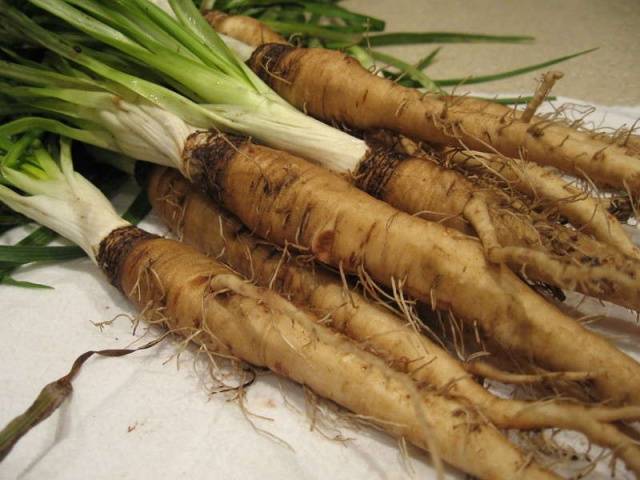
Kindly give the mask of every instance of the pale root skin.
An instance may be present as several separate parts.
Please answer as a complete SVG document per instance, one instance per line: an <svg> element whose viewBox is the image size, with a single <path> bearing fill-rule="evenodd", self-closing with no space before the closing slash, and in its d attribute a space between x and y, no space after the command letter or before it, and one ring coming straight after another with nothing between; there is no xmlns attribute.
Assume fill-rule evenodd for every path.
<svg viewBox="0 0 640 480"><path fill-rule="evenodd" d="M509 182L511 186L533 198L540 198L554 203L560 213L566 217L576 227L589 233L602 242L613 246L631 258L640 259L640 250L631 240L615 217L609 213L603 204L583 191L566 183L554 170L544 168L530 162L516 159L506 159L500 156L454 149L444 149L443 156L445 161L464 167L482 167Z"/></svg>
<svg viewBox="0 0 640 480"><path fill-rule="evenodd" d="M515 271L523 274L529 279L576 291L634 309L640 309L640 267L605 249L592 247L585 253L579 250L570 256L571 242L557 254L541 244L539 232L526 220L513 215L490 202L484 207L482 195L473 193L476 189L459 173L441 169L437 165L416 159L407 159L396 164L384 186L374 185L373 190L356 182L359 187L403 211L446 224L466 233L474 233L465 220L473 226L483 242L488 256L492 261L507 264ZM615 218L597 201L569 186L559 178L532 164L528 164L531 172L527 188L532 185L532 179L539 180L535 185L535 196L542 195L557 203L562 213L570 218L577 226L594 235L601 241L612 245L633 258L640 259L640 251L632 243ZM260 22L248 17L228 16L219 12L209 12L206 17L214 28L231 36L244 35L243 41L255 46L262 45L266 30L271 35L276 35ZM521 115L510 108L496 103L465 97L447 99L468 112L496 115ZM524 115L530 118L552 84L547 83L547 89L539 89ZM558 246L561 237L570 238L565 232L558 232L551 243ZM376 170L392 170L386 165L375 165ZM550 224L541 228L546 232L552 229ZM556 79L557 72L546 74ZM332 105L331 97L327 96L327 104ZM298 68L293 61L291 69ZM558 226L553 230L564 230ZM234 27L225 26L223 21ZM310 113L317 114L313 108Z"/></svg>
<svg viewBox="0 0 640 480"><path fill-rule="evenodd" d="M212 10L205 13L204 16L208 23L217 31L251 46L255 47L267 43L274 43L287 44L286 40L261 22L251 17L235 15L228 15L219 11Z"/></svg>
<svg viewBox="0 0 640 480"><path fill-rule="evenodd" d="M633 134L629 134L629 135L625 137L625 144L630 152L636 155L640 155L640 135Z"/></svg>
<svg viewBox="0 0 640 480"><path fill-rule="evenodd" d="M360 66L356 60L339 52L321 49L297 49L280 45L264 45L256 50L249 64L276 92L296 107L320 119L363 130L389 129L412 138L434 143L490 152L499 152L508 157L517 158L523 154L530 161L555 167L580 177L586 177L597 184L630 191L635 195L640 194L640 163L637 156L628 155L626 148L599 140L556 121L534 117L530 122L520 121L519 114L500 107L486 107L487 112L480 113L482 101L424 93L398 85L389 80L375 76ZM503 115L495 115L499 111L504 111Z"/></svg>
<svg viewBox="0 0 640 480"><path fill-rule="evenodd" d="M395 368L408 373L421 384L427 385L436 392L446 392L447 396L467 403L474 409L480 409L483 415L500 429L516 429L564 428L583 432L594 442L613 449L635 472L640 472L640 449L632 444L631 440L607 422L640 419L640 407L607 408L554 401L530 402L507 400L493 396L470 377L462 365L434 343L413 330L399 318L387 311L372 305L354 291L347 292L343 284L330 274L301 265L293 259L285 258L271 247L258 242L242 224L218 207L173 170L155 168L148 187L149 197L155 209L180 238L204 253L228 264L235 270L263 286L270 285L295 303L311 309L323 323L345 334L384 358Z"/></svg>
<svg viewBox="0 0 640 480"><path fill-rule="evenodd" d="M595 385L601 399L619 403L640 403L640 365L601 337L587 330L530 289L508 269L492 265L486 260L480 242L451 229L404 214L356 189L348 181L297 157L253 144L239 137L225 137L211 132L200 132L189 137L185 151L185 162L194 168L190 177L197 180L214 199L220 200L252 230L267 240L280 245L291 244L305 249L319 260L349 273L357 273L363 269L376 281L388 287L400 281L406 294L445 310L450 310L472 327L477 324L488 336L508 350L512 350L551 370L593 372Z"/></svg>
<svg viewBox="0 0 640 480"><path fill-rule="evenodd" d="M255 365L267 367L279 374L307 386L320 395L372 420L394 436L406 438L425 450L435 444L439 458L477 477L487 479L554 479L559 477L529 461L520 452L508 445L501 445L502 433L486 423L474 423L475 415L456 402L437 394L420 394L410 377L387 366L384 361L358 347L353 341L322 326L271 290L256 287L215 261L178 242L155 238L143 239L126 245L116 266L112 265L106 269L116 273L112 280L141 309L149 313L150 319L186 336L197 334L194 340L212 350L230 355ZM421 423L417 409L423 412L425 420ZM497 451L491 448L497 445L503 446ZM114 242L113 251L121 247Z"/></svg>
<svg viewBox="0 0 640 480"><path fill-rule="evenodd" d="M511 205L501 206L504 200L486 189L478 188L456 171L441 168L433 156L405 158L400 153L394 153L397 162L390 165L375 164L370 167L375 170L385 170L389 172L382 181L374 177L373 186L369 184L367 174L354 179L357 186L402 211L455 228L465 233L478 235L490 260L497 263L506 263L516 272L521 273L531 280L543 282L568 290L573 290L640 311L640 261L626 256L615 248L596 241L587 235L541 218L535 218L535 226L530 217L513 211ZM599 206L593 205L596 211L605 213L594 217L599 232L617 246L625 247L628 252L633 253L638 250L630 241L618 222ZM583 214L592 206L588 200L583 200L582 208L561 202L559 208L563 210L577 210ZM450 155L457 159L460 155ZM607 233L601 231L607 228Z"/></svg>

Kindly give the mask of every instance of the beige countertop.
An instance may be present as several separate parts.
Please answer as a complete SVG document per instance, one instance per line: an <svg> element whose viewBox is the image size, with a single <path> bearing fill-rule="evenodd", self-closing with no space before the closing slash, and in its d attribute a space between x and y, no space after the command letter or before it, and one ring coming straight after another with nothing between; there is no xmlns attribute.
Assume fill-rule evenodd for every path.
<svg viewBox="0 0 640 480"><path fill-rule="evenodd" d="M457 31L473 33L530 35L535 37L535 42L530 44L445 44L437 60L426 72L433 78L445 78L494 73L536 63L595 47L599 50L552 67L565 73L565 77L554 88L552 93L607 105L640 105L640 0L392 0L346 0L343 6L384 19L387 23L387 31ZM541 70L514 78L470 86L475 92L498 93L529 93L534 89ZM383 50L414 63L432 49L434 45L387 47Z"/></svg>

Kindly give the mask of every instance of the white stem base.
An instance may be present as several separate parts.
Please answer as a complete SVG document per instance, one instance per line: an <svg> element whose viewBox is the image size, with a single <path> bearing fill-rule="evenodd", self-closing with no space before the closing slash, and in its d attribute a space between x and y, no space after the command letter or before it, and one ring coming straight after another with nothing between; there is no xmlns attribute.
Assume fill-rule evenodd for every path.
<svg viewBox="0 0 640 480"><path fill-rule="evenodd" d="M99 247L102 240L114 230L118 228L130 225L117 214L108 199L94 186L82 176L74 172L66 172L64 178L46 181L42 185L51 193L42 193L30 196L22 196L0 184L0 199L14 210L47 227L81 247L95 264Z"/></svg>
<svg viewBox="0 0 640 480"><path fill-rule="evenodd" d="M254 110L247 110L240 107L221 105L213 105L206 107L225 118L228 122L227 126L238 133L254 137L271 147L289 152L313 161L337 173L352 173L366 156L368 148L365 142L310 117L288 106L266 101Z"/></svg>

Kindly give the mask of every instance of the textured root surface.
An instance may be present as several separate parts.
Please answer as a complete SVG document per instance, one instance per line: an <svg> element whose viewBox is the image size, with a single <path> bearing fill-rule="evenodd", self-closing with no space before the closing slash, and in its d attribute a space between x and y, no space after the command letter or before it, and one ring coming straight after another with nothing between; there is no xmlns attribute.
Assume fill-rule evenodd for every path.
<svg viewBox="0 0 640 480"><path fill-rule="evenodd" d="M490 425L476 421L471 412L462 416L457 402L435 394L421 395L409 377L387 367L383 361L359 348L353 342L323 327L272 291L255 287L212 260L195 252L191 247L170 240L142 238L132 244L126 256L121 258L118 276L121 288L139 307L161 312L163 323L172 330L179 332L199 332L194 340L215 351L222 349L230 355L258 366L263 366L305 385L321 395L369 419L397 437L405 437L424 449L429 448L451 464L481 478L513 478L514 472L521 472L521 478L550 479L559 477L532 464L524 463L521 454L513 447L501 448L498 455L487 446L500 445L501 434ZM103 258L117 257L118 239L108 239L100 251ZM475 428L469 429L470 421Z"/></svg>
<svg viewBox="0 0 640 480"><path fill-rule="evenodd" d="M236 139L230 143L214 133L198 132L188 139L185 154L190 165L202 164L200 181L204 189L220 200L250 228L264 238L280 245L297 245L309 251L319 260L343 271L355 273L364 268L374 280L390 287L397 278L401 280L406 295L435 304L438 308L452 311L471 325L476 324L505 348L515 350L552 370L598 372L596 383L602 397L620 402L640 401L640 366L601 337L588 331L533 292L508 269L495 267L486 262L480 243L450 229L402 213L354 188L346 181L297 157Z"/></svg>
<svg viewBox="0 0 640 480"><path fill-rule="evenodd" d="M592 197L586 192L568 184L554 170L548 170L526 161L454 149L446 149L443 154L445 161L466 168L481 168L507 181L510 186L519 190L534 199L542 198L543 202L554 204L560 213L571 221L576 227L594 235L598 240L617 248L623 253L633 258L640 259L640 249L634 245L616 218L608 212L605 206L599 200Z"/></svg>
<svg viewBox="0 0 640 480"><path fill-rule="evenodd" d="M467 404L501 428L514 429L564 428L583 432L600 445L623 451L621 447L630 442L618 430L603 423L620 420L635 420L640 418L640 407L619 408L590 407L553 401L539 402L507 401L493 396L470 378L461 364L435 344L412 329L398 317L369 303L355 291L345 291L343 284L327 273L298 265L293 258L285 258L272 247L260 244L242 225L192 188L177 172L159 168L153 173L149 194L155 209L183 240L209 255L220 259L261 285L270 285L278 291L290 297L293 302L311 308L324 323L346 334L377 354L383 356L389 363L437 392L442 392ZM582 381L588 378L582 373L553 373L545 375L520 375L518 381ZM640 450L626 446L634 454L639 454ZM487 374L486 368L473 373ZM634 466L632 459L626 463ZM495 367L490 373L496 374Z"/></svg>
<svg viewBox="0 0 640 480"><path fill-rule="evenodd" d="M530 100L525 109L520 116L520 120L524 122L530 122L538 109L546 99L556 81L563 77L563 73L556 71L551 71L543 75L541 82L537 89L532 99Z"/></svg>
<svg viewBox="0 0 640 480"><path fill-rule="evenodd" d="M283 44L287 43L285 39L261 22L251 17L245 16L231 16L219 11L212 10L204 14L204 16L208 23L216 30L220 32L254 47L267 43L275 44L279 43Z"/></svg>
<svg viewBox="0 0 640 480"><path fill-rule="evenodd" d="M580 177L586 176L596 183L630 191L635 195L640 193L640 163L637 158L628 155L625 148L600 141L556 121L536 118L529 122L521 121L519 113L499 107L484 107L489 113L478 113L483 102L433 94L424 94L375 76L360 66L357 61L339 52L320 49L297 49L266 44L256 49L249 63L252 69L283 97L299 109L324 120L364 130L383 128L393 130L412 138L445 145L459 146L459 142L471 149L491 152L496 150L509 157L518 157L524 152L529 160L545 165L551 165Z"/></svg>
<svg viewBox="0 0 640 480"><path fill-rule="evenodd" d="M485 187L477 187L456 171L439 167L435 158L428 155L421 158L404 156L392 147L384 147L379 143L370 143L373 152L361 164L354 176L355 183L359 188L401 210L454 228L465 233L477 233L491 262L507 264L517 273L534 282L541 282L568 290L573 290L634 309L640 309L640 263L620 254L615 248L600 244L581 233L553 222L537 218L535 223L529 213L514 211L512 204L516 202L505 193L497 194ZM619 234L615 237L624 248L630 241L615 219L604 216L599 224L600 230L607 229L605 236L611 240L615 231ZM631 244L628 250L634 252L638 249Z"/></svg>

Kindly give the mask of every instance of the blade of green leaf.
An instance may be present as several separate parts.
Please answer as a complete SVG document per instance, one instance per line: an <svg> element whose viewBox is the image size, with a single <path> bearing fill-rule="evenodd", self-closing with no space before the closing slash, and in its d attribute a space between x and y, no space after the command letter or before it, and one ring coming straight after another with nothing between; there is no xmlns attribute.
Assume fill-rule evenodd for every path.
<svg viewBox="0 0 640 480"><path fill-rule="evenodd" d="M51 286L43 284L36 283L25 281L21 281L17 280L10 276L4 276L0 277L0 283L9 286L13 286L21 288L36 289L54 289Z"/></svg>
<svg viewBox="0 0 640 480"><path fill-rule="evenodd" d="M0 262L4 263L20 265L34 262L53 261L60 261L81 258L86 254L78 247L72 246L55 246L51 247L35 246L26 246L14 245L12 246L0 246Z"/></svg>
<svg viewBox="0 0 640 480"><path fill-rule="evenodd" d="M321 4L314 2L300 2L306 11L310 13L332 18L339 18L343 20L349 25L359 27L361 31L383 31L385 27L385 22L380 19L351 11L341 6L330 4Z"/></svg>
<svg viewBox="0 0 640 480"><path fill-rule="evenodd" d="M302 23L285 22L272 20L264 20L265 24L277 32L286 35L300 34L307 35L321 39L330 42L331 45L350 46L360 43L362 39L362 35L339 31L314 25Z"/></svg>
<svg viewBox="0 0 640 480"><path fill-rule="evenodd" d="M0 225L5 226L9 226L11 227L24 224L30 221L25 217L19 214L13 214L13 212L6 212L2 211L0 214ZM3 210L4 205L0 204L0 210Z"/></svg>
<svg viewBox="0 0 640 480"><path fill-rule="evenodd" d="M54 232L44 227L40 227L35 230L16 244L19 246L45 246L58 236ZM11 284L4 281L6 278L20 266L19 264L3 262L5 263L0 263L0 282L11 286Z"/></svg>
<svg viewBox="0 0 640 480"><path fill-rule="evenodd" d="M40 130L34 130L29 132L19 139L7 152L0 162L3 167L14 167L18 162L21 156L42 133Z"/></svg>
<svg viewBox="0 0 640 480"><path fill-rule="evenodd" d="M417 82L418 82L421 87L431 91L439 91L440 89L436 83L425 74L411 65L393 56L376 51L371 51L370 54L376 60L381 61L400 70L402 73L407 75Z"/></svg>
<svg viewBox="0 0 640 480"><path fill-rule="evenodd" d="M318 18L338 19L342 20L351 27L351 31L382 31L385 27L385 23L383 20L364 14L351 11L332 2L304 1L261 0L254 1L236 2L228 2L227 5L221 4L219 8L227 10L233 10L237 13L248 14L247 10L258 7L266 8L271 7L282 7L278 9L269 8L271 14L267 17L275 20L288 21L290 13L295 6L303 7L299 11L309 14Z"/></svg>
<svg viewBox="0 0 640 480"><path fill-rule="evenodd" d="M416 69L421 71L425 69L433 63L436 57L441 50L442 47L438 47L422 59L416 63L415 67Z"/></svg>
<svg viewBox="0 0 640 480"><path fill-rule="evenodd" d="M73 128L58 121L50 119L37 117L23 117L0 126L0 135L13 135L35 129L39 129L58 134L83 142L99 146L106 149L114 149L113 146L114 141L109 133L102 131L92 131Z"/></svg>
<svg viewBox="0 0 640 480"><path fill-rule="evenodd" d="M126 211L122 216L125 220L133 224L137 224L145 218L152 209L151 205L149 202L147 193L145 190L141 190L137 195L129 207Z"/></svg>
<svg viewBox="0 0 640 480"><path fill-rule="evenodd" d="M356 45L348 48L347 52L359 62L362 66L364 68L371 71L375 68L375 61L371 54L369 50L362 47Z"/></svg>
<svg viewBox="0 0 640 480"><path fill-rule="evenodd" d="M531 96L522 96L518 97L510 97L494 98L490 98L490 101L506 105L515 105L528 104L533 97ZM547 101L553 101L558 98L554 96L548 96L544 99ZM476 97L477 98L486 99L488 98Z"/></svg>
<svg viewBox="0 0 640 480"><path fill-rule="evenodd" d="M569 60L570 59L590 53L598 49L599 48L593 48L540 63L508 71L489 75L463 77L437 80L433 80L440 86L452 86L464 84L465 85L475 84L508 78L527 73Z"/></svg>
<svg viewBox="0 0 640 480"><path fill-rule="evenodd" d="M385 33L368 35L359 42L363 45L368 45L372 47L395 45L434 43L528 43L535 39L529 36L505 36L478 34L473 34L457 32L399 32L397 33Z"/></svg>

